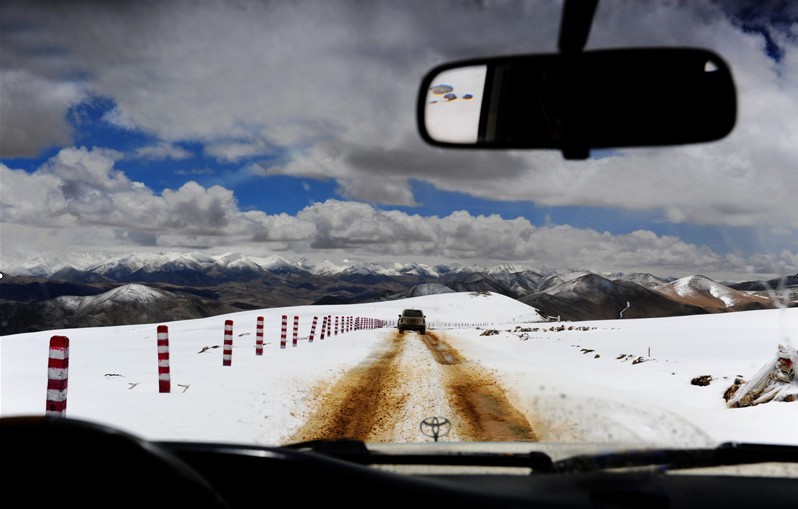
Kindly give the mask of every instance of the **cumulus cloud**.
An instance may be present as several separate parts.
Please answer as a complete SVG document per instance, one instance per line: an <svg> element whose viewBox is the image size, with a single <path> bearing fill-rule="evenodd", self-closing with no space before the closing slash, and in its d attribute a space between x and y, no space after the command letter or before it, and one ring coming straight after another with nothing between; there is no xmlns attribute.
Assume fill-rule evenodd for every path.
<svg viewBox="0 0 798 509"><path fill-rule="evenodd" d="M675 237L658 235L644 230L618 235L564 225L538 226L523 218L506 219L496 215L474 215L462 210L443 216L426 217L393 210L382 210L364 202L330 200L310 205L293 215L240 210L233 192L221 186L204 187L191 180L177 189L167 189L159 194L142 184L129 179L113 165L122 155L103 149L64 149L32 174L0 165L2 188L2 244L25 247L44 253L56 247L69 250L149 247L242 248L256 253L285 251L314 259L346 257L365 260L488 263L507 261L533 268L585 267L595 270L644 271L677 275L690 274L697 265L710 274L772 273L796 263L796 255L786 251L773 255L761 254L749 257L718 255L706 247L688 244Z"/></svg>
<svg viewBox="0 0 798 509"><path fill-rule="evenodd" d="M136 157L151 160L165 160L163 159L180 160L189 158L192 156L191 152L177 145L164 142L158 143L158 144L141 147L135 150L134 155Z"/></svg>
<svg viewBox="0 0 798 509"><path fill-rule="evenodd" d="M219 186L206 189L191 181L176 190L164 190L160 196L140 182L132 181L114 166L115 162L123 157L121 153L104 149L89 149L85 148L63 149L33 174L2 166L2 198L4 221L46 227L78 224L93 227L103 226L153 232L182 229L192 233L216 234L230 223L229 216L237 211L232 192Z"/></svg>
<svg viewBox="0 0 798 509"><path fill-rule="evenodd" d="M85 96L82 87L77 83L54 81L37 76L25 70L3 69L0 73L0 103L2 107L0 118L0 154L4 157L35 157L42 149L52 146L61 146L70 144L72 139L72 129L66 120L69 108L79 103Z"/></svg>

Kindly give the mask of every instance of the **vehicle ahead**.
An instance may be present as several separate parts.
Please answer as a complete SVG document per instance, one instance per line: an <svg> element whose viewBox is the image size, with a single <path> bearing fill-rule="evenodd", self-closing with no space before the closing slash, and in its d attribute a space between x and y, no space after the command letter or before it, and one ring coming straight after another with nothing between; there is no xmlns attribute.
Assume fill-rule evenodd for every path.
<svg viewBox="0 0 798 509"><path fill-rule="evenodd" d="M168 292L184 311L191 295L214 296L208 284L220 272L235 291L225 315L155 323L46 330L2 337L0 442L10 487L30 505L130 506L256 507L277 498L301 504L336 502L351 507L428 504L457 507L763 507L798 500L798 439L795 425L795 289L784 276L795 272L798 232L794 169L796 153L796 15L782 3L634 1L481 1L124 2L10 0L0 3L2 45L2 254L28 247L28 284L45 295L44 310L75 315L90 306L109 319L119 311L106 293L91 301L77 294L122 281L123 314L158 308ZM506 295L517 290L566 310L569 296L607 294L634 287L635 295L650 295L655 285L672 293L688 316L626 319L657 299L619 299L610 319L568 323ZM384 327L407 294L361 290L388 273L390 287L434 273L448 288L425 287L402 307L422 314L420 336ZM774 310L755 300L750 312L727 312L723 306L741 296L701 278L669 278L699 272L746 283L746 296L776 295ZM304 302L291 292L316 288L332 269L338 275L328 298ZM747 408L726 407L754 381L764 393ZM282 325L280 340L257 343L263 316L267 327ZM248 296L269 291L280 305L253 309ZM63 260L80 249L87 275ZM3 272L3 298L22 287ZM182 253L153 268L152 260L169 248ZM296 256L294 266L276 257L263 264L263 253ZM108 250L125 253L124 263L109 263ZM58 263L35 257L54 247ZM176 384L162 392L172 362ZM514 273L507 261L538 267ZM331 259L362 262L341 269ZM431 331L419 306L436 319Z"/></svg>
<svg viewBox="0 0 798 509"><path fill-rule="evenodd" d="M400 333L409 330L417 331L422 335L426 333L427 324L426 323L426 317L421 309L404 309L401 314L399 314L397 322L397 327Z"/></svg>

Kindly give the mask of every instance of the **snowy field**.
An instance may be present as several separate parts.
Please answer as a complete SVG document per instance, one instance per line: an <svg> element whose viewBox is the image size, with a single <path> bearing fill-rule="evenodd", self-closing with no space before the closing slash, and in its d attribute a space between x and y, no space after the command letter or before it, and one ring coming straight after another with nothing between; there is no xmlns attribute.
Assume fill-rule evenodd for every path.
<svg viewBox="0 0 798 509"><path fill-rule="evenodd" d="M369 304L278 308L168 323L171 393L159 393L157 358L157 324L51 331L0 337L0 416L43 414L46 408L49 342L54 334L69 337L69 360L66 416L103 422L149 439L175 439L277 444L296 429L307 415L307 398L321 384L333 383L347 370L365 360L373 350L396 331L393 327L343 331L320 338L322 317L360 317L393 322L404 307L416 307L425 311L431 329L467 358L494 373L517 408L526 414L543 442L640 442L669 446L710 446L727 441L798 444L798 403L775 402L729 410L722 395L738 376L748 379L775 358L779 343L795 347L798 334L798 308L684 317L560 323L543 321L535 310L515 300L495 294L456 293ZM223 365L224 320L233 320L233 344L230 366ZM265 317L263 355L255 355L257 316ZM288 316L286 348L281 348L282 315ZM709 385L693 385L690 380L707 374ZM298 316L297 346L293 346L293 317ZM309 338L314 316L318 320L312 343ZM440 397L436 387L430 387L430 400Z"/></svg>

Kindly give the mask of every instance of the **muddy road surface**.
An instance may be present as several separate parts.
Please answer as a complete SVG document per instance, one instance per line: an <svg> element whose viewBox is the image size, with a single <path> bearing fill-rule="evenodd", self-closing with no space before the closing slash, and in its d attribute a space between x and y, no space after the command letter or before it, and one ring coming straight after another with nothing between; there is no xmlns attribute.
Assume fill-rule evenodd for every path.
<svg viewBox="0 0 798 509"><path fill-rule="evenodd" d="M529 422L508 400L497 380L487 371L466 359L432 330L423 336L412 332L400 333L396 330L374 350L368 359L342 376L337 382L314 388L307 422L284 442L289 443L307 440L342 438L356 439L371 443L447 441L536 441L536 435ZM447 419L450 425L435 428L421 423L430 418Z"/></svg>

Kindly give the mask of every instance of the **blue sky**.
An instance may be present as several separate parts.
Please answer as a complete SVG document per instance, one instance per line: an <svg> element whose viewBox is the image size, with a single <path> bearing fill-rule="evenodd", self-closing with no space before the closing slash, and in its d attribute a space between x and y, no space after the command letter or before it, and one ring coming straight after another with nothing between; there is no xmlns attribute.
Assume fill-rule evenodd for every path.
<svg viewBox="0 0 798 509"><path fill-rule="evenodd" d="M798 187L794 169L798 131L798 68L792 11L784 7L772 12L731 3L676 5L666 2L625 2L601 1L588 48L626 45L690 45L714 49L731 64L738 88L738 125L726 140L692 147L604 152L586 162L565 161L558 152L510 152L448 151L423 145L415 129L414 109L421 76L436 64L475 56L555 51L560 1L487 3L483 11L461 3L342 2L335 9L323 2L275 3L243 2L230 6L225 2L59 3L3 2L2 43L4 49L0 154L2 221L0 257L71 253L195 249L332 260L445 262L649 272L678 276L696 273L738 278L798 272L798 208L790 190Z"/></svg>

